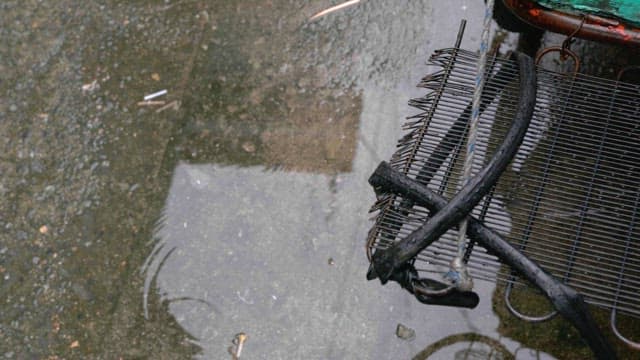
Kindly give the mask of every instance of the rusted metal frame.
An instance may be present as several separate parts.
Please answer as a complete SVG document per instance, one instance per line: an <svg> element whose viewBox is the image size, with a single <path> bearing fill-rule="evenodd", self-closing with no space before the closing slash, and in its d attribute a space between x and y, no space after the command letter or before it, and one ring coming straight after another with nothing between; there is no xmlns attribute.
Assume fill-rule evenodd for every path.
<svg viewBox="0 0 640 360"><path fill-rule="evenodd" d="M596 41L610 43L615 43L630 46L635 46L640 45L640 28L622 22L616 19L605 18L590 14L581 16L566 13L546 8L539 5L536 2L528 0L502 0L507 8L523 21L533 26L546 30L558 33L569 35L579 28L580 30L576 32L575 37Z"/></svg>

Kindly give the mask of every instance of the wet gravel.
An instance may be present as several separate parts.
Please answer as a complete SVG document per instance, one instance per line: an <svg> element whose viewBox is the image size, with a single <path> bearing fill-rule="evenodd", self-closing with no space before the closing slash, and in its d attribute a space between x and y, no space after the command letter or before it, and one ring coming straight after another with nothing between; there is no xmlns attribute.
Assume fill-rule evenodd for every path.
<svg viewBox="0 0 640 360"><path fill-rule="evenodd" d="M336 189L345 188L341 175L352 171L367 87L386 95L372 98L382 102L410 73L429 45L441 40L425 36L436 32L430 26L431 2L399 0L392 3L370 0L332 16L309 22L308 17L336 2L322 1L151 1L5 0L0 3L0 275L0 356L9 359L67 359L192 358L203 350L169 310L171 305L148 279L156 274L140 272L156 245L175 168L182 163L230 165L244 168L258 164L270 172L287 170L308 174L318 174L332 205L317 211L327 220L335 216ZM322 269L344 271L346 249L335 249L322 256ZM579 55L596 60L587 61L586 70L613 75L609 67L602 67L590 46ZM144 95L167 88L168 94L160 99L167 107L139 104ZM380 348L387 346L398 322L393 312L386 338L378 340ZM323 231L308 247L327 246L329 235ZM535 341L539 334L526 334L517 339L526 344ZM458 3L450 11L456 28L460 13ZM417 337L407 322L402 338ZM518 334L519 322L510 329L500 329L500 333ZM251 334L245 352L261 340ZM334 342L346 349L351 345L341 337ZM624 51L610 50L625 63ZM419 341L403 341L402 345L423 346ZM352 215L351 203L342 207ZM364 278L364 269L353 269Z"/></svg>

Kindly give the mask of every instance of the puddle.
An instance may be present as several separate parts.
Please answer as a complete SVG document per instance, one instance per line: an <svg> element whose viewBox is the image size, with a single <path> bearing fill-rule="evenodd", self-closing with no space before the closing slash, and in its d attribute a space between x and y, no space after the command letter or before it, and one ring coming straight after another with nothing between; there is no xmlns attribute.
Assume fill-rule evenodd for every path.
<svg viewBox="0 0 640 360"><path fill-rule="evenodd" d="M145 292L150 299L156 291L170 312L201 349L201 358L213 358L226 351L234 334L244 332L249 337L241 353L249 358L376 359L409 358L419 353L428 343L450 334L479 331L499 338L489 302L474 312L446 309L431 309L417 303L399 289L362 281L367 264L362 241L370 225L366 213L374 197L365 180L380 160L388 158L400 133L398 125L407 114L406 100L416 93L414 81L423 75L426 52L434 46L449 46L459 24L424 23L423 14L435 12L424 3L387 4L379 2L368 2L313 23L282 20L276 25L285 35L272 34L274 22L257 17L258 34L243 12L238 12L239 21L219 22L215 33L221 36L206 52L208 58L218 59L218 44L232 57L198 63L193 70L207 80L194 84L185 123L175 140L176 164L161 219L157 226L155 249L147 260ZM406 323L417 332L414 342L401 341L394 334L398 322ZM247 22L239 39L224 38L224 34L241 32L232 27ZM482 282L478 288L489 297L494 285ZM433 33L444 29L452 38L435 39ZM461 11L464 1L448 11ZM285 49L285 53L273 52L273 47ZM516 343L506 340L510 348L517 348Z"/></svg>
<svg viewBox="0 0 640 360"><path fill-rule="evenodd" d="M32 0L0 3L0 126L3 154L0 158L0 354L6 358L183 358L226 359L235 334L246 333L242 359L361 359L430 358L553 358L544 352L548 343L529 345L542 334L503 330L504 319L492 306L495 284L479 281L476 285L482 303L473 311L423 306L397 286L366 281L365 237L370 225L367 212L375 197L366 180L377 164L392 155L403 119L416 111L406 106L407 100L423 93L414 86L429 70L423 63L432 50L453 45L460 18L470 18L463 47L477 48L482 2L459 0L435 7L428 1L363 1L310 22L309 17L335 4L329 1L163 1L44 2ZM410 341L396 337L398 323L416 332ZM168 94L143 103L144 96L165 89Z"/></svg>

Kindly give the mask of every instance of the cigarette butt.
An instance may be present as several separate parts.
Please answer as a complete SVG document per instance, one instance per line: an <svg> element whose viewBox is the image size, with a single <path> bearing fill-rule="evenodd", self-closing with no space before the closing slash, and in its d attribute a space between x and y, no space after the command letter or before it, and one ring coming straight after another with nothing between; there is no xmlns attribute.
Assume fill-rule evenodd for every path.
<svg viewBox="0 0 640 360"><path fill-rule="evenodd" d="M239 358L241 354L244 342L246 341L247 337L248 336L244 333L240 333L236 335L236 338L238 343L237 345L237 349L235 354L237 358Z"/></svg>

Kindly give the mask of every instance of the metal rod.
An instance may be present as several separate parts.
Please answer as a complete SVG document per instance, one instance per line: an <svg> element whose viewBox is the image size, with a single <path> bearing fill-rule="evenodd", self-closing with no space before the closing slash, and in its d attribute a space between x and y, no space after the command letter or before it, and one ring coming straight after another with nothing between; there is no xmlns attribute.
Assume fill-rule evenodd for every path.
<svg viewBox="0 0 640 360"><path fill-rule="evenodd" d="M612 92L605 124L597 151L597 154L593 171L592 171L590 180L588 182L587 192L583 202L578 223L567 264L567 269L564 276L564 280L567 281L571 275L571 271L575 261L576 255L582 239L581 238L583 228L587 211L592 198L592 193L594 186L594 182L596 175L600 169L600 165L602 158L602 154L608 134L608 128L611 121L612 110L614 105L617 93L617 85Z"/></svg>
<svg viewBox="0 0 640 360"><path fill-rule="evenodd" d="M439 102L439 96L445 88L445 85L454 65L456 57L456 51L454 51L449 61L443 64L443 68L440 83L438 89L434 94L433 106L428 110L430 114L433 114ZM410 148L410 158L414 156L417 150L421 145L424 138L424 133L429 125L428 123L422 128L418 129L417 140ZM455 44L455 49L459 49L464 33L466 25L466 20L461 20ZM411 162L407 161L404 166L403 172L408 173ZM412 207L411 203L407 202L401 205L408 209ZM400 222L394 226L398 230L402 227L402 223ZM387 235L393 240L395 237L394 231ZM430 119L430 115L426 115L425 118ZM367 256L371 258L370 252ZM366 247L369 248L369 243Z"/></svg>
<svg viewBox="0 0 640 360"><path fill-rule="evenodd" d="M573 324L587 342L598 359L616 359L615 353L598 328L581 296L571 288L561 283L548 274L537 264L521 253L496 233L472 217L467 217L469 225L467 234L486 248L492 250L500 259L504 263L512 267L544 292L561 314ZM389 165L382 162L370 178L371 185L407 197L413 198L415 202L427 207L436 214L441 213L448 203L444 198L422 185L392 169Z"/></svg>
<svg viewBox="0 0 640 360"><path fill-rule="evenodd" d="M464 162L463 173L460 182L461 189L471 181L473 164L476 157L476 144L478 136L478 125L480 121L480 111L485 82L485 70L487 63L487 56L489 49L490 31L494 4L494 0L486 0L485 10L479 55L477 63L475 87L472 100L471 119L469 124L468 135L466 138L466 150ZM470 290L473 286L473 283L463 260L465 256L467 220L463 217L459 226L457 245L457 253L450 266L450 273L458 288Z"/></svg>
<svg viewBox="0 0 640 360"><path fill-rule="evenodd" d="M513 281L510 281L506 284L504 296L504 301L507 308L510 313L521 320L529 322L536 323L543 322L549 320L554 317L558 314L558 310L552 310L548 313L540 316L535 316L525 315L515 308L511 302L510 296L512 291L513 285Z"/></svg>
<svg viewBox="0 0 640 360"><path fill-rule="evenodd" d="M444 67L443 79L439 87L439 91L436 92L436 98L433 106L425 117L426 119L430 119L429 114L433 114L435 110L439 103L439 96L445 88L445 86L453 68L457 55L457 51L461 43L466 25L466 20L461 20L454 48L455 49L451 57ZM426 131L428 124L419 131L418 140L413 149L419 148L424 137L424 132ZM410 164L408 161L403 171L407 172Z"/></svg>
<svg viewBox="0 0 640 360"><path fill-rule="evenodd" d="M378 276L383 283L387 281L395 269L419 253L424 248L434 241L456 222L466 215L488 192L514 156L525 135L532 116L535 102L536 87L535 74L531 58L519 54L520 86L521 97L516 117L513 124L497 152L501 156L495 156L482 171L468 182L452 199L450 204L442 212L434 214L426 223L410 235L394 244L391 248L384 251L378 251L374 254L370 277Z"/></svg>
<svg viewBox="0 0 640 360"><path fill-rule="evenodd" d="M633 196L639 184L640 168L637 164L640 157L636 139L640 134L639 87L620 82L616 95L615 106L609 113L606 144L599 153L593 150L599 147L605 120L603 110L611 107L610 91L614 82L578 74L572 83L566 75L538 69L540 89L531 131L521 146L518 170L527 189L518 193L518 202L531 204L536 199L535 188L541 185L546 189L539 200L548 206L550 199L552 209L538 212L535 218L544 219L545 236L533 235L536 241L527 247L527 252L548 270L560 275L566 273L568 238L575 237L575 229L583 212L582 236L586 242L574 254L570 283L587 296L590 303L639 314L640 300L629 286L640 282L638 276L626 275L624 287L618 289L617 283L622 273L613 265L623 260L625 253L637 254L640 244L638 235L626 233L633 241L625 248L625 232L620 226L636 215ZM408 158L409 150L419 138L415 132L393 157L394 168L403 167L410 159L412 164L407 174L416 178L429 156L437 152L448 155L444 170L436 168L429 182L436 187L445 188L450 173L460 171L461 165L450 160L456 156L436 147L468 104L475 75L474 66L478 56L459 49L455 70L450 73L445 91L440 94L438 109L431 114L423 143L415 149L413 160ZM490 103L478 128L483 134L476 150L480 156L486 156L493 141L489 138L492 127L507 128L499 122L509 118L510 108L504 109L503 103L518 100L508 84L507 91L502 91L500 104ZM414 207L404 215L390 208L378 217L376 225L381 237L388 233L390 221L402 224L396 235L403 238L420 226L430 215L429 211ZM456 254L455 242L450 233L414 258L420 263L447 265L445 258ZM470 268L485 278L516 283L498 273L500 265L492 255L476 251L470 259ZM522 239L514 236L527 228L527 217L514 217L507 222L493 212L484 219L488 226L511 227L512 243L517 245ZM404 129L412 130L425 125L426 112L410 118ZM589 204L585 207L584 193L575 189L589 182L594 183ZM640 271L640 265L633 254L626 263L625 271L629 274ZM372 237L369 248L388 248L394 241ZM426 96L414 102L421 109L429 109L433 97ZM485 89L503 87L504 80L494 75L494 81L485 84ZM572 95L572 105L562 109L562 101L564 92ZM430 89L441 79L438 75L421 84ZM538 155L552 152L552 168L546 170L547 157ZM436 62L450 61L450 55L441 51ZM554 140L560 145L552 145L553 132L561 125L561 134ZM511 205L510 212L527 211L520 205ZM600 160L597 174L592 173L598 155ZM504 59L495 59L496 66L503 67ZM613 305L613 296L619 289L619 300ZM474 172L482 166L474 164ZM489 118L496 115L493 124Z"/></svg>
<svg viewBox="0 0 640 360"><path fill-rule="evenodd" d="M551 149L547 153L541 180L536 190L531 209L528 213L527 223L522 233L522 239L519 244L519 250L523 251L526 249L538 211L542 197L547 181L549 174L549 168L554 155L554 151L563 121L563 115L568 101L568 97L563 100L562 111L559 117L560 121L556 126L551 145ZM509 282L505 291L505 303L508 309L512 314L521 319L532 322L542 322L553 318L557 313L557 311L553 311L545 315L536 317L526 316L515 309L510 302L510 297L512 282ZM516 272L513 268L511 274L511 278L515 280ZM574 82L570 81L570 90L573 88ZM571 95L571 90L567 93Z"/></svg>
<svg viewBox="0 0 640 360"><path fill-rule="evenodd" d="M458 147L468 130L469 120L472 114L473 108L473 103L467 102L465 108L452 124L443 138L437 146L438 152L432 152L421 168L420 172L417 176L422 183L428 183L432 177L446 159ZM498 93L504 89L504 85L502 86L497 85L485 93L479 106L478 113L484 112L488 105L494 100ZM508 66L502 66L496 74L494 78L499 78L503 76L508 69ZM513 74L509 80L512 80L516 74ZM430 114L430 118L434 118L434 114ZM417 150L412 156L416 156Z"/></svg>
<svg viewBox="0 0 640 360"><path fill-rule="evenodd" d="M484 221L488 212L490 204L491 204L495 190L495 185L489 193L485 198L482 205L480 213L478 216L479 221ZM466 264L469 260L476 242L475 240L471 240L465 250L463 260Z"/></svg>
<svg viewBox="0 0 640 360"><path fill-rule="evenodd" d="M635 227L637 219L637 211L633 213L633 217L627 229L627 236L625 240L624 255L620 265L620 269L617 284L617 286L613 302L610 323L612 329L615 335L629 346L637 350L640 350L640 343L632 341L622 335L619 331L616 325L616 317L617 313L616 309L619 301L621 291L622 283L626 268L629 254L632 237L631 236ZM637 209L640 204L640 191L638 191L635 200L635 209Z"/></svg>

